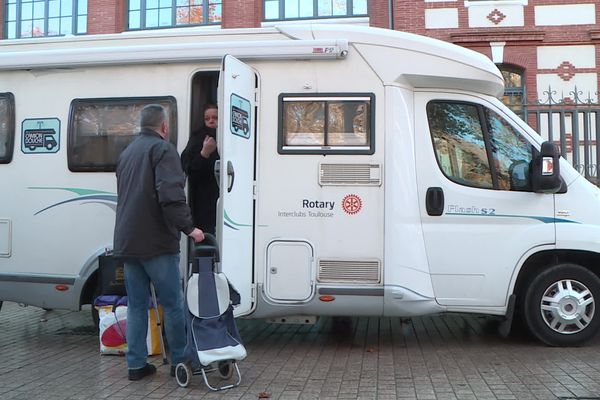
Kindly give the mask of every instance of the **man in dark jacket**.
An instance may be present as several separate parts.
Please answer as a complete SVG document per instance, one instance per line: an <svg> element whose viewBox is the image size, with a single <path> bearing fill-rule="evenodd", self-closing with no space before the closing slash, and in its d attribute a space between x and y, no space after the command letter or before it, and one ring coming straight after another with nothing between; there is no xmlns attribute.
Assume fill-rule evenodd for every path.
<svg viewBox="0 0 600 400"><path fill-rule="evenodd" d="M140 114L141 133L120 155L116 168L118 197L114 238L114 255L124 260L125 283L128 296L127 325L126 335L128 344L127 360L129 380L138 380L155 372L156 368L147 362L147 350L146 339L148 324L149 284L154 284L164 310L166 336L170 347L172 365L186 361L184 356L186 340L182 291L179 271L180 231L200 242L205 238L200 229L194 227L185 195L184 186L185 179L176 148L168 141L169 130L168 115L161 105L152 104L143 108Z"/></svg>

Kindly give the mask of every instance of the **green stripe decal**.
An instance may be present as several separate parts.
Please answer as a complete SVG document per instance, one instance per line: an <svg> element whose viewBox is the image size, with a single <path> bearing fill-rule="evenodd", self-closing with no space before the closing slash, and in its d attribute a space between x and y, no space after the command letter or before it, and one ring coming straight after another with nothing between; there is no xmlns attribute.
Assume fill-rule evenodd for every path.
<svg viewBox="0 0 600 400"><path fill-rule="evenodd" d="M224 212L224 218L226 222L233 226L242 227L250 227L253 225L247 224L240 224L233 221L229 216L226 211L225 209Z"/></svg>
<svg viewBox="0 0 600 400"><path fill-rule="evenodd" d="M58 206L69 203L79 203L83 204L90 203L95 203L107 206L116 212L117 197L115 193L90 189L74 188L52 187L28 187L28 189L36 190L61 190L76 194L76 198L67 199L50 205L34 213L35 216L43 212Z"/></svg>
<svg viewBox="0 0 600 400"><path fill-rule="evenodd" d="M54 190L62 190L71 192L81 196L99 194L114 194L110 192L89 189L75 188L52 187L30 187L27 189L40 189L45 190L49 189Z"/></svg>

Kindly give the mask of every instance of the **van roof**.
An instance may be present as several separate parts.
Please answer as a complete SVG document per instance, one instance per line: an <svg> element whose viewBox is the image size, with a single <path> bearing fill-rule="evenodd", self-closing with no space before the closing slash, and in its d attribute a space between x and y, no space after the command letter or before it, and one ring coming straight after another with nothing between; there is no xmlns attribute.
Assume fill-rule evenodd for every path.
<svg viewBox="0 0 600 400"><path fill-rule="evenodd" d="M474 91L494 96L500 96L504 89L504 80L496 65L486 56L478 52L436 39L404 32L386 29L360 26L345 26L329 24L327 25L289 25L278 27L281 32L296 39L319 39L344 38L361 52L366 60L382 79L385 84L402 84L415 88L457 89Z"/></svg>
<svg viewBox="0 0 600 400"><path fill-rule="evenodd" d="M230 54L242 59L298 58L344 58L349 51L357 50L385 84L429 88L446 88L470 90L496 96L503 92L503 78L491 60L482 54L443 41L408 33L379 28L337 24L284 24L279 26L260 28L236 29L222 29L211 27L197 27L134 31L112 34L52 37L0 41L0 70L62 68L66 67L167 62L182 62L208 60L218 61L225 54ZM335 49L330 52L322 49Z"/></svg>

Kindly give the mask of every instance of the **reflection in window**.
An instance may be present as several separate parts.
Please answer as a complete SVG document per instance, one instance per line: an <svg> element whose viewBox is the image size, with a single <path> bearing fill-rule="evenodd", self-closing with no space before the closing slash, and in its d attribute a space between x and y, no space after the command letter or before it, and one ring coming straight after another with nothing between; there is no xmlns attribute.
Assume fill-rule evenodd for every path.
<svg viewBox="0 0 600 400"><path fill-rule="evenodd" d="M0 163L7 163L12 160L14 139L15 132L14 125L15 121L14 104L14 96L10 93L0 93Z"/></svg>
<svg viewBox="0 0 600 400"><path fill-rule="evenodd" d="M130 98L108 99L80 99L72 101L68 131L68 159L69 169L73 171L114 171L118 157L124 148L133 140L140 129L139 124L139 113L144 106L154 103L164 106L170 118L170 140L176 144L176 103L173 97L161 97L159 98Z"/></svg>
<svg viewBox="0 0 600 400"><path fill-rule="evenodd" d="M474 104L432 102L427 105L427 114L437 159L442 170L447 177L459 183L477 187L488 188L493 188L492 177L486 151L483 133L479 118L478 109Z"/></svg>
<svg viewBox="0 0 600 400"><path fill-rule="evenodd" d="M316 145L323 146L325 143L325 102L299 102L289 101L284 103L284 145L288 146L293 145L301 146L304 145Z"/></svg>
<svg viewBox="0 0 600 400"><path fill-rule="evenodd" d="M503 103L515 113L524 119L524 102L526 101L525 94L525 89L523 71L519 68L507 65L498 65L504 79L505 89L502 99Z"/></svg>
<svg viewBox="0 0 600 400"><path fill-rule="evenodd" d="M506 190L530 190L530 181L528 173L522 176L516 176L515 166L520 165L529 172L529 165L533 157L533 149L532 145L516 132L512 126L503 118L489 109L485 109L485 113L491 140L492 148L492 153L497 173L499 189Z"/></svg>
<svg viewBox="0 0 600 400"><path fill-rule="evenodd" d="M500 190L529 191L531 187L530 182L529 169L533 156L533 146L505 119L495 112L480 105L467 103L432 101L427 106L427 115L437 160L442 171L450 179L460 184L482 188L492 188ZM490 167L490 157L493 161Z"/></svg>
<svg viewBox="0 0 600 400"><path fill-rule="evenodd" d="M264 21L275 20L306 19L363 16L367 16L367 0L264 0Z"/></svg>
<svg viewBox="0 0 600 400"><path fill-rule="evenodd" d="M128 11L128 28L132 30L154 28L180 26L217 24L221 23L222 7L222 0L130 0Z"/></svg>
<svg viewBox="0 0 600 400"><path fill-rule="evenodd" d="M372 114L373 100L372 96L362 96L358 95L345 97L311 96L280 96L282 120L281 125L281 150L285 151L300 152L307 150L313 150L320 153L327 152L337 152L346 150L366 152L371 152L372 148L371 141L373 118Z"/></svg>
<svg viewBox="0 0 600 400"><path fill-rule="evenodd" d="M85 34L87 30L87 0L6 0L5 5L5 37L9 39L64 35L71 34Z"/></svg>

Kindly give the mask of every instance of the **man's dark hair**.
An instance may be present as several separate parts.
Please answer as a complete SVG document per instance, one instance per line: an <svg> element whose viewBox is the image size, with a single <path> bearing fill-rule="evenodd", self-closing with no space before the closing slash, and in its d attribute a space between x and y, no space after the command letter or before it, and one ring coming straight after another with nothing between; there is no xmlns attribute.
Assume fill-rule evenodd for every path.
<svg viewBox="0 0 600 400"><path fill-rule="evenodd" d="M163 122L167 120L167 115L166 111L164 107L158 104L149 104L142 109L140 113L140 124L141 128L148 128L155 129L159 128Z"/></svg>

